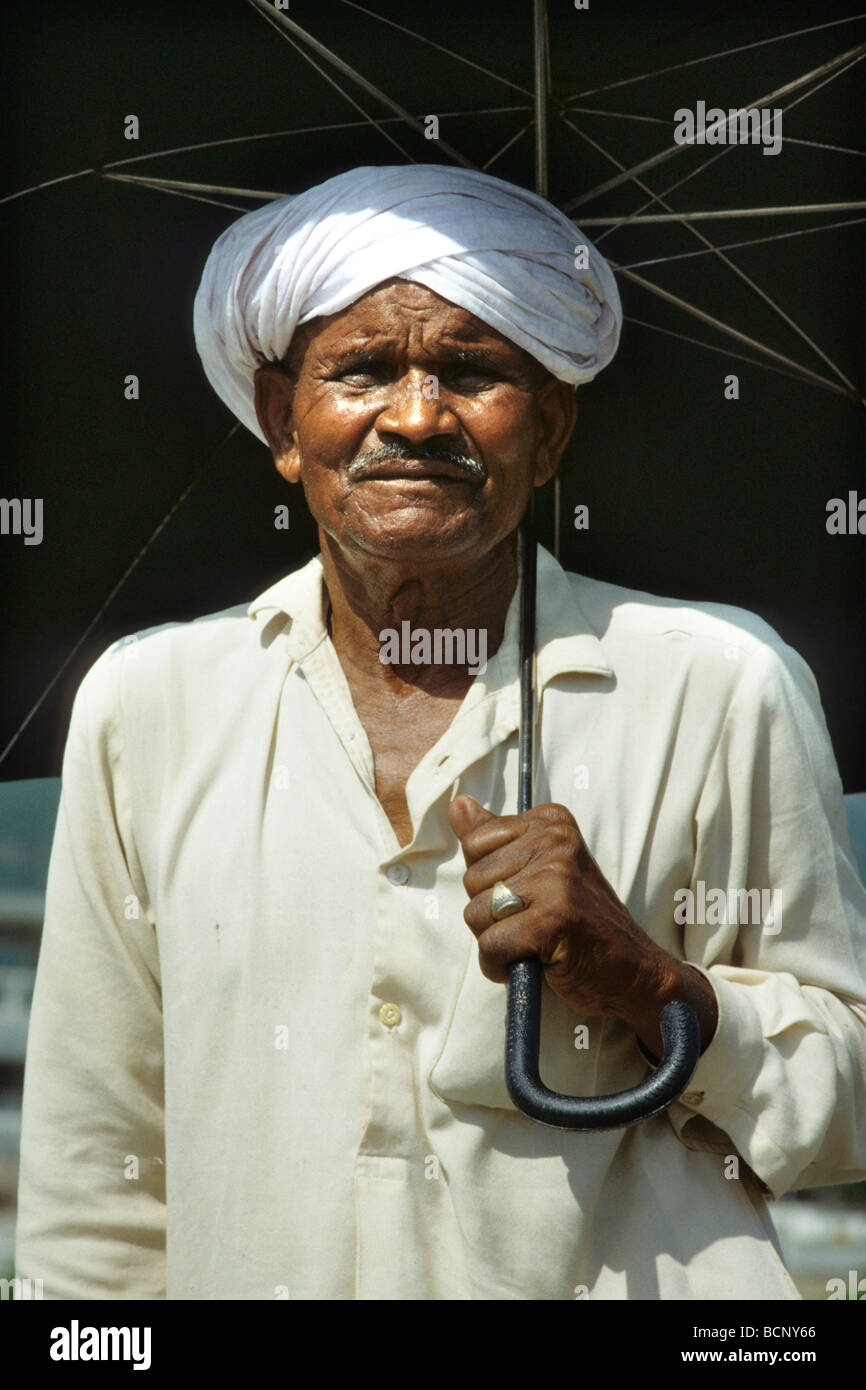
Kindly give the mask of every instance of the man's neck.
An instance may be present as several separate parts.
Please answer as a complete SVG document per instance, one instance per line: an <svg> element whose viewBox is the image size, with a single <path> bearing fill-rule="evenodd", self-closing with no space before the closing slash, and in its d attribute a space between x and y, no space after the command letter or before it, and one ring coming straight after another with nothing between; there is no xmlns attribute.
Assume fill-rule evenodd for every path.
<svg viewBox="0 0 866 1390"><path fill-rule="evenodd" d="M356 567L325 533L320 535L325 584L330 602L329 632L347 676L385 683L397 694L409 694L409 687L438 696L463 693L474 678L469 659L461 665L442 663L441 654L449 646L434 642L434 634L445 631L467 634L464 651L477 654L481 642L487 660L501 644L508 609L517 583L516 536L510 536L482 558L471 556L437 565L419 565L417 561L372 563L367 555ZM418 633L430 633L430 664L418 659L424 648ZM390 658L381 633L396 633L399 646L392 645ZM407 663L403 659L411 648L413 654Z"/></svg>

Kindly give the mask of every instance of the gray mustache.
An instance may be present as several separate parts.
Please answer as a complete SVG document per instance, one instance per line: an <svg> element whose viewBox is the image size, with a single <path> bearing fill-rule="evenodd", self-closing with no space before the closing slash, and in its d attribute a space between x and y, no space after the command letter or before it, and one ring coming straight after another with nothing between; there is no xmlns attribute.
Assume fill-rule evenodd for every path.
<svg viewBox="0 0 866 1390"><path fill-rule="evenodd" d="M411 448L395 444L383 444L375 449L367 451L357 456L347 468L346 473L350 480L362 478L367 470L381 463L396 459L401 460L416 460L449 463L466 473L473 481L484 482L486 475L484 468L478 461L457 451L444 448L429 448L420 444Z"/></svg>

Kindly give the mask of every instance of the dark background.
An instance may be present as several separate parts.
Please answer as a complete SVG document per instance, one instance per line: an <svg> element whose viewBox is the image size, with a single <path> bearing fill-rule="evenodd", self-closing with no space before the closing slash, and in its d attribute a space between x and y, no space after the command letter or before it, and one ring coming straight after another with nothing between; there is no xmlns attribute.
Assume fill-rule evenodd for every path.
<svg viewBox="0 0 866 1390"><path fill-rule="evenodd" d="M73 179L0 205L4 276L2 496L43 497L45 536L40 547L0 535L2 614L2 748L13 734L130 563L234 423L203 377L192 339L192 302L207 251L236 213L96 175ZM824 390L627 322L615 363L579 394L580 418L564 475L562 562L569 568L664 595L737 604L758 612L804 655L818 678L846 792L866 789L864 567L866 536L828 536L825 527L827 499L866 488L862 463L864 407ZM7 17L2 72L7 160L0 196L66 174L177 146L361 118L244 0L106 6L49 2ZM313 552L316 541L301 495L279 479L263 446L241 430L219 452L102 617L2 766L0 779L58 775L73 690L95 657L122 633L247 601ZM792 3L701 6L592 0L588 12L550 0L554 96L565 95L857 12L855 6ZM598 93L584 104L663 120L663 125L587 113L573 118L627 167L672 143L673 111L701 100L726 108L743 105L866 38L862 20ZM863 227L855 226L729 253L863 389ZM293 0L289 14L417 115L529 104L530 99L335 0ZM404 162L378 131L341 129L176 153L128 167L145 175L295 192L353 165ZM786 142L779 156L739 147L669 196L677 210L863 199L866 193L862 158ZM532 4L379 1L370 7L530 89L532 85ZM637 272L827 376L818 356L712 257L702 256ZM864 64L785 114L783 135L863 149ZM559 121L553 109L549 196L560 204L611 175L615 167ZM441 118L440 135L480 165L529 119L530 110ZM603 239L601 251L622 264L697 248L684 228L636 225ZM737 351L737 345L621 279L625 314ZM842 214L700 224L717 245L841 219ZM534 149L529 131L492 166L491 173L532 186ZM654 191L664 190L714 152L706 147L685 152L644 177ZM574 213L574 217L632 212L646 198L628 185ZM412 158L447 162L433 143L389 123ZM275 531L272 510L281 501L291 506L291 530ZM590 531L569 529L576 503L590 506ZM729 371L739 375L740 400L725 401L722 382ZM140 117L140 141L123 139L124 116ZM124 400L126 374L140 376L141 400ZM374 100L338 78L371 113L386 115ZM542 529L549 544L552 498L541 498Z"/></svg>

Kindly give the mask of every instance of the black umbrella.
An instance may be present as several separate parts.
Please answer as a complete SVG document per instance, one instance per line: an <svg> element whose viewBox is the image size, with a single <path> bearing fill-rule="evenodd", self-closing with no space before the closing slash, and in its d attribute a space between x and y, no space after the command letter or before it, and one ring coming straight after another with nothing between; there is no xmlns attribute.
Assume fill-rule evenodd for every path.
<svg viewBox="0 0 866 1390"><path fill-rule="evenodd" d="M561 3L548 9L548 45L535 45L530 7L401 4L297 1L289 11L232 0L174 8L146 2L133 15L88 0L74 9L50 3L11 21L5 55L11 162L2 214L12 297L4 341L7 418L3 500L44 500L43 543L26 545L10 510L1 540L6 671L0 743L0 777L57 774L71 695L92 659L118 635L159 621L188 618L257 591L316 547L305 509L292 506L289 533L274 528L274 507L291 499L253 441L236 432L205 384L191 342L190 303L207 250L232 215L260 200L214 189L293 192L354 164L458 157L530 186L545 125L535 111L535 54L551 75L546 106L548 196L572 213L616 266L628 318L618 360L581 399L581 420L561 483L539 507L539 532L569 567L655 591L741 603L762 613L806 656L818 675L845 785L866 786L866 741L852 669L864 660L858 537L826 532L827 502L857 494L863 417L850 387L863 352L851 271L862 259L862 159L857 143L863 19L788 3L704 13L676 2L653 14L624 0L586 11ZM728 110L753 102L784 108L784 145L777 157L734 146L675 146L673 112L702 103ZM728 375L736 374L739 399L725 398Z"/></svg>
<svg viewBox="0 0 866 1390"><path fill-rule="evenodd" d="M84 670L113 637L150 623L191 616L253 594L315 547L304 510L292 506L289 535L272 526L285 487L260 466L261 451L220 413L191 352L190 302L207 249L233 214L356 164L428 159L467 162L539 189L576 217L617 268L628 320L618 361L587 394L570 470L540 510L540 533L570 565L623 583L755 606L810 658L824 689L844 775L864 783L863 731L849 666L862 661L864 638L858 629L856 449L862 429L862 399L852 381L860 328L848 288L864 220L854 108L847 107L865 50L861 18L835 14L818 23L804 3L708 16L674 3L661 14L621 3L599 9L454 5L294 4L290 14L260 0L170 9L144 4L134 16L89 5L16 18L6 90L17 94L19 168L3 211L17 227L18 330L7 335L7 380L17 381L8 433L15 446L5 491L22 505L15 553L4 535L10 677L0 774L16 777L57 771L68 699ZM703 105L736 117L747 108L784 111L783 149L676 143L674 113ZM24 501L45 500L43 544L24 545ZM846 498L856 533L844 540L824 524L830 499Z"/></svg>

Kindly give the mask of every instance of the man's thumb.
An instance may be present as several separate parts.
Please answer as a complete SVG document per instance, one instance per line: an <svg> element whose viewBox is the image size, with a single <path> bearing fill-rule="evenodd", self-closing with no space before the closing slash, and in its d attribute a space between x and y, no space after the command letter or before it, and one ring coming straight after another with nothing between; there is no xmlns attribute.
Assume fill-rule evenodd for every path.
<svg viewBox="0 0 866 1390"><path fill-rule="evenodd" d="M461 794L452 801L449 807L449 822L460 840L471 830L491 819L495 819L495 814L487 810L474 798L467 794Z"/></svg>

